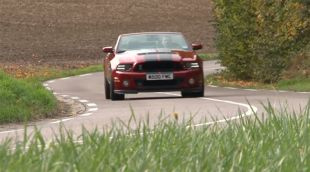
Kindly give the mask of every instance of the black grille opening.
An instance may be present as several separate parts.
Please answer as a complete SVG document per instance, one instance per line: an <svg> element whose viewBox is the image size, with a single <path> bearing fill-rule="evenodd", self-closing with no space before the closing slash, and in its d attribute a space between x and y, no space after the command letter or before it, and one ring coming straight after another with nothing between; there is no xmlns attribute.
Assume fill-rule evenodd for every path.
<svg viewBox="0 0 310 172"><path fill-rule="evenodd" d="M156 61L154 62L146 62L141 64L137 64L134 70L140 72L159 72L157 71L165 72L178 71L182 70L183 67L182 66L180 63L169 61Z"/></svg>
<svg viewBox="0 0 310 172"><path fill-rule="evenodd" d="M171 80L156 80L152 81L144 80L136 80L136 85L139 87L146 88L150 88L167 87L171 87L179 85L183 80L184 79L175 79Z"/></svg>

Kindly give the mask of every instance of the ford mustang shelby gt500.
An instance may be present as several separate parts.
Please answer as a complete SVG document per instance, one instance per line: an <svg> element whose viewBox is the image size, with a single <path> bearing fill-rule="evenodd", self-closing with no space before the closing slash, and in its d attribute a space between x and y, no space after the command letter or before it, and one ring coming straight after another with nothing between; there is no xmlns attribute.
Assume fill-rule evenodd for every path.
<svg viewBox="0 0 310 172"><path fill-rule="evenodd" d="M124 34L119 36L115 47L104 47L103 52L107 54L104 60L105 90L106 99L117 100L123 100L126 93L131 93L161 91L181 91L182 97L200 97L204 95L204 87L203 66L202 61L194 51L202 48L202 44L195 44L189 45L181 33L173 32L147 32L145 33L140 33Z"/></svg>

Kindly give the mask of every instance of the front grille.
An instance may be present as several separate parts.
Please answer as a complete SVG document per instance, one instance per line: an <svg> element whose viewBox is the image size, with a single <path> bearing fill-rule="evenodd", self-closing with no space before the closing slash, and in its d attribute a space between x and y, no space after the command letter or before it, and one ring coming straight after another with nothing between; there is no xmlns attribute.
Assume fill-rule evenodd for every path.
<svg viewBox="0 0 310 172"><path fill-rule="evenodd" d="M165 72L178 71L182 70L183 67L182 66L180 63L171 61L153 61L151 62L146 62L139 64L136 65L134 71L141 72Z"/></svg>
<svg viewBox="0 0 310 172"><path fill-rule="evenodd" d="M177 78L176 79L170 80L157 80L153 81L143 80L137 80L135 81L138 88L149 89L159 89L164 88L162 89L167 88L174 88L180 84L183 80L184 79Z"/></svg>

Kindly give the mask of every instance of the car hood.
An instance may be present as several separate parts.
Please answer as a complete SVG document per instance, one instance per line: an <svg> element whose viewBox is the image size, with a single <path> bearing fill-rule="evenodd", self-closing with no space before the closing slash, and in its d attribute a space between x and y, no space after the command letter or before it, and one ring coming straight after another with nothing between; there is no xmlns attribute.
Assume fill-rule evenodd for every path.
<svg viewBox="0 0 310 172"><path fill-rule="evenodd" d="M134 64L146 62L157 61L171 61L178 62L187 61L191 61L196 60L197 56L196 56L195 52L191 51L173 50L161 50L155 49L153 50L145 50L133 51L129 51L122 53L116 54L115 58L115 62L118 64L122 63L123 64L127 64L129 63Z"/></svg>

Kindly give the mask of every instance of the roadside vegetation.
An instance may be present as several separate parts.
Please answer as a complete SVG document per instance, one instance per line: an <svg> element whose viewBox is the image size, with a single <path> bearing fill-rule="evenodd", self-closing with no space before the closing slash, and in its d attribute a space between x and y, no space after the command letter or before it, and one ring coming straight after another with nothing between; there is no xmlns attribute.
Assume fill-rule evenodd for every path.
<svg viewBox="0 0 310 172"><path fill-rule="evenodd" d="M186 126L191 122L164 121L154 127L150 127L146 122L135 121L115 123L113 129L105 131L98 130L93 132L84 131L78 138L64 128L60 129L62 135L58 136L49 144L39 132L35 133L33 139L25 138L26 142L18 143L14 149L10 149L10 141L0 144L0 171L125 171L306 171L310 170L310 101L307 107L299 112L288 112L285 108L278 112L269 105L266 106L266 119L260 120L256 114L254 118L241 118L239 122L228 122L225 126L218 124L195 128ZM137 130L125 130L132 124L139 126Z"/></svg>
<svg viewBox="0 0 310 172"><path fill-rule="evenodd" d="M9 75L4 72L0 70L0 124L6 123L17 122L24 122L29 120L33 120L41 118L51 117L58 114L58 104L56 99L51 92L47 90L43 87L42 82L51 79L70 76L93 72L102 71L102 65L94 65L87 67L78 69L64 70L59 70L48 68L33 70L33 72L25 72L25 70L23 75L20 73L12 73ZM24 79L16 79L14 76L23 76Z"/></svg>
<svg viewBox="0 0 310 172"><path fill-rule="evenodd" d="M225 72L214 74L206 76L206 83L211 85L215 85L225 87L245 88L256 89L280 90L296 91L301 92L310 92L310 78L303 77L299 78L298 77L289 79L283 79L275 83L264 83L252 81L248 81L240 80L232 78L225 76Z"/></svg>
<svg viewBox="0 0 310 172"><path fill-rule="evenodd" d="M216 41L220 62L226 68L224 72L210 77L209 81L225 85L245 87L261 87L302 91L309 91L310 67L310 37L308 36L310 32L310 25L308 5L305 1L301 0L275 1L259 1L243 0L229 1L213 0L215 5L215 24L217 31L217 37Z"/></svg>
<svg viewBox="0 0 310 172"><path fill-rule="evenodd" d="M309 48L310 36L309 38L310 28L309 12L307 9L307 2L302 0L274 1L262 1L242 0L230 1L214 0L215 4L215 13L217 33L217 48L219 52L219 57L223 66L225 66L227 71L233 78L245 80L252 80L265 83L274 83L281 79L281 75L292 63L298 56L303 56L304 63L309 64ZM309 71L309 66L305 70L305 76Z"/></svg>
<svg viewBox="0 0 310 172"><path fill-rule="evenodd" d="M4 72L0 71L0 124L14 122L19 122L26 121L30 119L46 117L50 116L57 111L57 102L51 92L49 92L43 87L41 82L27 82L22 80L18 80L8 76Z"/></svg>
<svg viewBox="0 0 310 172"><path fill-rule="evenodd" d="M218 60L219 58L218 57L218 53L200 53L199 56L202 60Z"/></svg>

